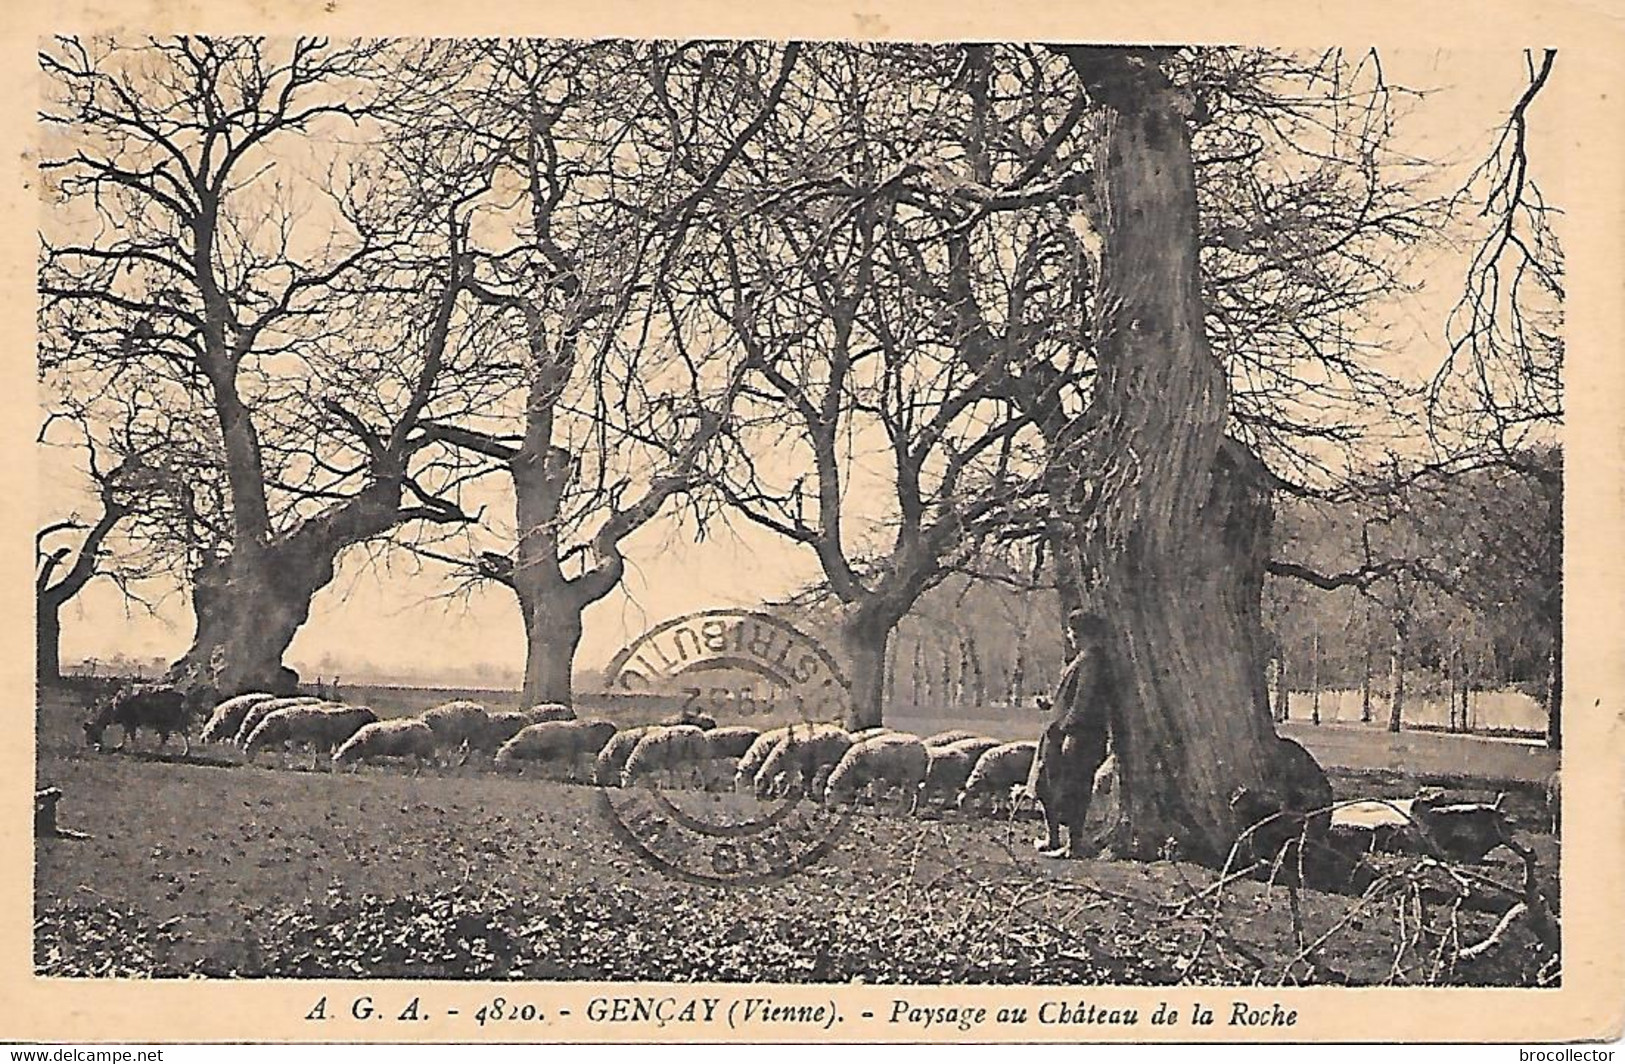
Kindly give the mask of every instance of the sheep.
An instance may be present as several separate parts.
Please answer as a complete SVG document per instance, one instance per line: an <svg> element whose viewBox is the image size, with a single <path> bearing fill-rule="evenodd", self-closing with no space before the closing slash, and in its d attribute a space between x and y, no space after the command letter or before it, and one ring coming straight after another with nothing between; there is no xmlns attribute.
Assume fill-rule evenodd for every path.
<svg viewBox="0 0 1625 1064"><path fill-rule="evenodd" d="M1008 797L1013 787L1026 784L1037 750L1037 741L1030 740L1003 744L990 749L977 760L956 801L957 808L976 807L985 799L996 806L1001 796Z"/></svg>
<svg viewBox="0 0 1625 1064"><path fill-rule="evenodd" d="M373 722L362 726L332 755L333 764L357 764L361 761L387 757L413 757L420 769L424 760L432 757L436 749L435 734L428 724L417 718L408 717Z"/></svg>
<svg viewBox="0 0 1625 1064"><path fill-rule="evenodd" d="M433 729L438 750L460 750L479 742L487 725L488 715L483 705L469 701L451 701L424 710L417 716Z"/></svg>
<svg viewBox="0 0 1625 1064"><path fill-rule="evenodd" d="M604 787L618 787L627 761L642 738L661 727L657 725L646 725L618 731L610 739L596 757L591 778L596 785Z"/></svg>
<svg viewBox="0 0 1625 1064"><path fill-rule="evenodd" d="M708 751L707 757L713 760L741 758L751 747L760 735L759 730L746 726L729 726L706 731L705 738Z"/></svg>
<svg viewBox="0 0 1625 1064"><path fill-rule="evenodd" d="M244 751L251 758L260 750L268 747L302 743L310 746L314 753L332 753L364 726L379 721L377 716L369 707L325 704L284 707L266 716L244 743Z"/></svg>
<svg viewBox="0 0 1625 1064"><path fill-rule="evenodd" d="M541 703L522 711L531 723L541 723L553 721L569 721L577 719L576 713L570 706L560 703Z"/></svg>
<svg viewBox="0 0 1625 1064"><path fill-rule="evenodd" d="M659 726L641 738L629 757L622 772L621 786L630 787L640 780L648 779L656 772L670 773L675 769L688 765L696 768L707 757L709 749L703 729L691 724Z"/></svg>
<svg viewBox="0 0 1625 1064"><path fill-rule="evenodd" d="M188 733L192 704L186 693L171 685L134 684L122 687L109 698L96 704L93 716L83 726L88 744L99 749L107 726L117 724L122 728L123 736L116 749L123 749L141 728L146 727L159 732L161 746L166 745L171 734L179 733L184 741L183 755L191 752Z"/></svg>
<svg viewBox="0 0 1625 1064"><path fill-rule="evenodd" d="M940 747L979 737L975 732L961 729L957 729L937 733L924 739L923 743L928 747Z"/></svg>
<svg viewBox="0 0 1625 1064"><path fill-rule="evenodd" d="M987 751L1002 745L998 740L975 735L944 744L932 744L935 735L923 741L930 759L925 779L920 786L919 801L946 804L955 801L978 761ZM961 734L956 732L946 732L941 735Z"/></svg>
<svg viewBox="0 0 1625 1064"><path fill-rule="evenodd" d="M918 738L910 736L881 736L851 745L829 776L824 793L825 804L851 803L859 789L879 783L890 784L902 789L908 800L911 814L917 808L919 788L925 780L931 758L926 747Z"/></svg>
<svg viewBox="0 0 1625 1064"><path fill-rule="evenodd" d="M1330 832L1337 839L1356 842L1361 850L1429 853L1435 850L1451 858L1474 863L1481 861L1487 853L1512 839L1511 823L1501 809L1505 794L1499 795L1494 803L1450 801L1439 789L1427 788L1411 799L1368 799L1341 803L1331 811Z"/></svg>
<svg viewBox="0 0 1625 1064"><path fill-rule="evenodd" d="M793 786L799 786L807 793L816 793L821 770L833 768L853 744L846 730L834 724L813 724L804 726L793 726L783 741L774 748L757 773L754 786L757 798L764 798L774 791L783 793Z"/></svg>
<svg viewBox="0 0 1625 1064"><path fill-rule="evenodd" d="M665 717L659 723L665 726L671 726L692 725L708 731L717 727L717 720L712 715L690 707L686 707L681 710Z"/></svg>
<svg viewBox="0 0 1625 1064"><path fill-rule="evenodd" d="M941 749L951 749L964 751L967 755L973 768L978 759L989 750L1005 744L1000 740L982 736L974 736L960 740L934 748ZM932 749L932 744L926 742L927 747Z"/></svg>
<svg viewBox="0 0 1625 1064"><path fill-rule="evenodd" d="M705 789L709 790L720 784L734 768L738 761L750 748L759 736L759 730L746 726L727 726L704 731L706 750L701 766Z"/></svg>
<svg viewBox="0 0 1625 1064"><path fill-rule="evenodd" d="M524 728L534 723L541 723L534 719L530 711L516 710L488 714L477 740L470 744L470 749L493 755L499 748Z"/></svg>
<svg viewBox="0 0 1625 1064"><path fill-rule="evenodd" d="M323 699L306 696L304 697L280 698L259 702L252 705L244 716L232 742L239 746L243 745L265 717L276 710L298 705L310 705L323 704Z"/></svg>
<svg viewBox="0 0 1625 1064"><path fill-rule="evenodd" d="M607 721L549 721L528 725L503 744L496 754L495 763L498 768L521 768L524 762L552 763L561 761L572 775L576 758L583 754L595 757L615 734L615 725Z"/></svg>
<svg viewBox="0 0 1625 1064"><path fill-rule="evenodd" d="M758 771L775 749L789 734L789 727L785 726L762 732L741 757L737 765L734 782L736 790L743 786L746 781L753 781Z"/></svg>
<svg viewBox="0 0 1625 1064"><path fill-rule="evenodd" d="M580 731L580 739L577 756L586 758L586 765L590 767L597 756L618 731L618 726L611 721L600 719L574 720ZM572 763L571 772L573 777L575 768Z"/></svg>
<svg viewBox="0 0 1625 1064"><path fill-rule="evenodd" d="M887 727L877 726L852 732L850 736L854 744L865 742L870 739L892 734L896 734L895 730Z"/></svg>
<svg viewBox="0 0 1625 1064"><path fill-rule="evenodd" d="M274 694L256 692L241 695L219 703L215 708L204 728L200 738L204 742L230 742L235 736L241 725L243 718L254 705L274 699Z"/></svg>
<svg viewBox="0 0 1625 1064"><path fill-rule="evenodd" d="M919 787L919 800L926 802L934 801L945 804L957 796L971 772L976 761L986 751L965 749L958 744L949 744L944 746L925 746L929 760L926 774Z"/></svg>

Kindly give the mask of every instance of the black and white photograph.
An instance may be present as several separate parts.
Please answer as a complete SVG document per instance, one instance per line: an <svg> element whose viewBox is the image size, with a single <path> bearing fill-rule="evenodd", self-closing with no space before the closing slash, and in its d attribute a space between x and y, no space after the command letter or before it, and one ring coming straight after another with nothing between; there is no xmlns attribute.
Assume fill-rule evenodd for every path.
<svg viewBox="0 0 1625 1064"><path fill-rule="evenodd" d="M1564 725L1592 703L1565 699L1565 304L1574 66L1564 49L1096 43L1039 39L911 40L526 36L164 35L115 29L39 37L29 196L12 240L34 243L36 408L21 400L35 490L32 973L40 981L341 980L891 986L898 1002L844 1036L902 1038L955 1022L907 987L1045 986L1033 1037L1123 1036L1148 1018L1093 993L1101 987L1565 988ZM1233 1038L1282 1020L1267 1006L1224 1024Z"/></svg>

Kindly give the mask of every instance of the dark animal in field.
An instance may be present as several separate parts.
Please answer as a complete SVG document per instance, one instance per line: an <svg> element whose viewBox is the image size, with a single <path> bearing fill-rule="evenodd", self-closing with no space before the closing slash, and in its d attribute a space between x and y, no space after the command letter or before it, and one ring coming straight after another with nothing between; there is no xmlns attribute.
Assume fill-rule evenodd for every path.
<svg viewBox="0 0 1625 1064"><path fill-rule="evenodd" d="M1469 863L1478 863L1492 850L1507 843L1512 835L1510 824L1500 807L1506 795L1498 795L1494 803L1468 802L1446 802L1439 798L1417 800L1413 807L1415 818L1429 841L1446 856Z"/></svg>
<svg viewBox="0 0 1625 1064"><path fill-rule="evenodd" d="M1343 804L1336 810L1332 824L1333 836L1346 847L1361 851L1414 852L1432 853L1468 863L1478 863L1494 848L1507 843L1512 836L1511 823L1500 808L1504 794L1493 803L1455 801L1434 790L1409 799L1375 799Z"/></svg>
<svg viewBox="0 0 1625 1064"><path fill-rule="evenodd" d="M1264 791L1257 794L1245 787L1238 788L1229 801L1238 829L1236 859L1240 865L1262 862L1279 882L1296 883L1300 864L1309 880L1342 874L1343 861L1335 861L1324 843L1333 823L1333 792L1317 761L1298 742L1279 737L1273 769ZM1307 867L1323 860L1330 862L1325 869Z"/></svg>
<svg viewBox="0 0 1625 1064"><path fill-rule="evenodd" d="M188 693L169 685L129 685L95 706L93 716L83 725L87 740L91 746L100 747L107 727L116 724L123 728L123 738L117 748L122 749L143 727L155 731L160 735L160 746L166 745L172 734L181 734L185 753L190 753L190 742L187 733L196 702Z"/></svg>

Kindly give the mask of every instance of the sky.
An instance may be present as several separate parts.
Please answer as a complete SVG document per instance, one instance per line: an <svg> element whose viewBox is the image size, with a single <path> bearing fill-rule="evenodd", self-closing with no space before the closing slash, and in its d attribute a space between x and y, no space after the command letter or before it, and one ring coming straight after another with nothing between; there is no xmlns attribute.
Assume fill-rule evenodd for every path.
<svg viewBox="0 0 1625 1064"><path fill-rule="evenodd" d="M461 599L446 599L450 585L436 568L412 576L399 569L385 579L354 553L342 559L338 576L314 601L310 619L295 639L286 660L306 676L388 676L471 685L482 677L499 686L524 667L524 640L515 599L507 589L493 586ZM742 520L712 530L705 542L693 543L689 528L663 517L642 528L623 544L630 565L622 587L588 610L577 671L599 668L639 633L668 618L702 608L752 605L784 595L820 578L814 555ZM1397 147L1440 164L1437 180L1442 189L1460 181L1487 151L1504 116L1526 84L1522 53L1429 52L1384 52L1384 69L1391 83L1437 90L1417 103L1398 133ZM63 609L63 663L121 653L134 658L177 657L191 640L191 618L182 593L170 594L152 614L126 603L111 582L98 579ZM1388 307L1401 357L1421 373L1437 361L1446 313L1459 291L1466 262L1460 249L1438 248L1420 253L1414 269L1425 290ZM1561 176L1552 164L1563 148L1563 133L1550 99L1560 91L1565 69L1560 55L1547 93L1532 109L1531 159L1549 201L1562 206ZM90 509L83 483L66 452L46 449L39 460L41 520Z"/></svg>

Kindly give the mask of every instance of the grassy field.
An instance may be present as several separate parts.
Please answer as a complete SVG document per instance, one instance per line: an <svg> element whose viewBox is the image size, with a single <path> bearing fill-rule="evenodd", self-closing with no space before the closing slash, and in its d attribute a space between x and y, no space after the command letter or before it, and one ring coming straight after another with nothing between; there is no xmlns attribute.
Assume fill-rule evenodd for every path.
<svg viewBox="0 0 1625 1064"><path fill-rule="evenodd" d="M1299 958L1283 889L1243 881L1198 901L1214 874L1182 863L1044 862L1032 856L1033 823L856 813L822 861L786 879L752 887L720 887L676 879L646 864L617 841L592 787L496 775L472 765L423 773L369 767L356 774L301 770L297 757L245 765L236 750L195 748L189 760L142 751L99 754L83 746L80 708L60 692L46 692L38 716L38 783L62 787L61 823L92 837L40 841L35 866L36 968L46 975L389 977L782 981L1099 983L1418 982L1440 977L1421 949L1395 961L1396 900L1306 893L1302 909L1308 941L1338 928L1312 963ZM1454 980L1518 985L1533 980L1533 947L1517 935ZM1341 795L1408 792L1412 777L1372 770L1333 775ZM685 807L755 806L752 798L692 793ZM367 701L406 713L422 706L373 690ZM1494 917L1474 913L1463 919L1463 936L1482 936ZM1547 868L1555 868L1555 840L1530 836ZM1492 856L1484 871L1510 882L1515 871ZM1527 825L1536 821L1527 793L1511 799ZM647 708L605 707L604 716Z"/></svg>

